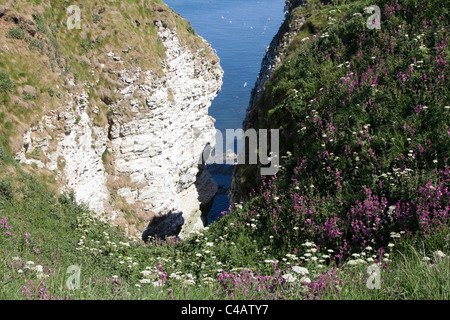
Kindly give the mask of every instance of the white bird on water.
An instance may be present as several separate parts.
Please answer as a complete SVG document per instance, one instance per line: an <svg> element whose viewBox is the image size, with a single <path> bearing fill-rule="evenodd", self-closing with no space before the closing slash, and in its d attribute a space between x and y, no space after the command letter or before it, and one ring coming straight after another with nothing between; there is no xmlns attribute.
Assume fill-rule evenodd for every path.
<svg viewBox="0 0 450 320"><path fill-rule="evenodd" d="M245 88L247 86L247 82L245 82L244 85Z"/></svg>

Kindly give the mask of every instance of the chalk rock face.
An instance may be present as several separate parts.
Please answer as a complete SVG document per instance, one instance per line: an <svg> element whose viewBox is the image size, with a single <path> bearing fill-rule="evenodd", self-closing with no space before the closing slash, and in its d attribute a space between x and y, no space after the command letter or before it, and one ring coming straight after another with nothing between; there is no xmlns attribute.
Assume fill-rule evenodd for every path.
<svg viewBox="0 0 450 320"><path fill-rule="evenodd" d="M125 70L121 75L125 88L121 91L122 99L129 99L134 95L145 96L145 105L136 105L137 109L147 109L146 113L136 112L132 120L125 123L113 122L111 133L112 151L114 158L114 166L117 172L131 178L131 184L143 187L126 187L119 189L118 193L126 198L129 204L141 203L145 205L144 210L151 211L157 214L163 214L167 212L182 212L185 223L183 233L188 225L195 229L202 227L197 179L202 162L201 156L204 149L208 144L215 145L215 136L214 119L207 114L212 99L216 96L221 85L222 71L208 72L205 66L192 59L192 53L181 46L175 32L160 26L159 35L166 49L167 62L166 69L166 77L157 80L149 73L139 73L131 74ZM209 190L217 191L217 186L209 182ZM211 201L214 195L212 195L204 201ZM191 223L192 218L196 223Z"/></svg>
<svg viewBox="0 0 450 320"><path fill-rule="evenodd" d="M31 128L25 133L23 150L16 155L16 159L22 162L57 171L57 178L65 182L62 190L73 191L78 202L83 203L98 214L105 212L111 220L124 220L125 213L113 203L120 197L129 206L138 212L141 222L148 224L154 216L160 217L171 212L182 214L172 221L169 234L176 230L184 238L189 232L203 227L201 208L212 201L217 191L217 186L202 166L202 153L206 146L215 144L214 119L208 115L208 108L222 86L223 71L218 64L211 66L208 58L181 45L175 29L164 28L160 22L156 22L159 36L166 50L166 58L163 64L164 77L149 70L143 70L138 67L132 70L124 69L119 52L106 52L103 58L117 65L117 70L107 70L117 78L117 88L113 99L105 99L112 114L108 118L108 123L103 127L96 125L87 110L98 112L98 107L89 105L87 90L73 96L70 103L57 112L49 112L39 125ZM63 123L64 132L55 137L45 136L43 127L53 126ZM45 161L38 157L32 158L25 155L34 152L44 154ZM146 228L131 226L130 230L135 229L135 234L141 234ZM180 231L176 225L183 221ZM110 156L105 162L105 154Z"/></svg>
<svg viewBox="0 0 450 320"><path fill-rule="evenodd" d="M90 209L98 213L105 212L107 202L109 198L109 192L106 186L107 178L101 157L107 146L107 131L103 128L94 126L92 120L87 113L88 101L88 94L84 92L78 95L72 96L69 104L59 113L51 112L51 115L45 117L38 127L32 127L25 133L24 146L21 152L16 155L16 159L23 163L36 165L41 168L47 168L51 170L58 170L59 165L64 166L63 172L57 172L58 176L63 180L64 185L61 191L74 191L77 201L88 205ZM52 127L57 122L63 122L64 133L55 139L45 134L44 127ZM26 153L34 153L41 150L46 156L45 163L40 160L26 157Z"/></svg>

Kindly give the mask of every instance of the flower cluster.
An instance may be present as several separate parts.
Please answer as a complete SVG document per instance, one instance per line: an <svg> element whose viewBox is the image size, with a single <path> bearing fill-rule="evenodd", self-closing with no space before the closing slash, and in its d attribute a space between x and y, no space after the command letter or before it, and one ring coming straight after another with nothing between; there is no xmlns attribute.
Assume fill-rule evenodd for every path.
<svg viewBox="0 0 450 320"><path fill-rule="evenodd" d="M155 287L163 288L166 282L167 278L167 272L165 272L163 267L161 263L159 261L157 264L152 267L147 267L145 270L140 272L144 278L139 281L142 284L151 284Z"/></svg>
<svg viewBox="0 0 450 320"><path fill-rule="evenodd" d="M12 226L8 225L8 223L6 217L2 217L2 219L0 219L0 228L4 230L3 233L7 235L7 236L11 236L13 235L11 231L12 230Z"/></svg>

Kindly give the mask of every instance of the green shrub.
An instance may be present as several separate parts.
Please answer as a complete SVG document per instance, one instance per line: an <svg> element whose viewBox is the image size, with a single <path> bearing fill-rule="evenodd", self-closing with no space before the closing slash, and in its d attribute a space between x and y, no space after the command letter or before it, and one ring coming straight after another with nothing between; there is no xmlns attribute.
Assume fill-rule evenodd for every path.
<svg viewBox="0 0 450 320"><path fill-rule="evenodd" d="M196 35L196 33L194 29L190 24L186 29L188 32L194 35Z"/></svg>
<svg viewBox="0 0 450 320"><path fill-rule="evenodd" d="M49 27L51 31L52 34L55 35L58 33L58 27L54 25L50 24Z"/></svg>
<svg viewBox="0 0 450 320"><path fill-rule="evenodd" d="M25 37L25 32L23 26L20 26L16 27L11 27L8 31L6 36L9 38L16 39L24 39Z"/></svg>
<svg viewBox="0 0 450 320"><path fill-rule="evenodd" d="M34 98L31 94L27 93L24 93L23 98L26 100L34 100Z"/></svg>
<svg viewBox="0 0 450 320"><path fill-rule="evenodd" d="M36 39L32 39L29 44L29 49L32 50L33 48L37 48L42 53L44 49L44 45L43 41Z"/></svg>
<svg viewBox="0 0 450 320"><path fill-rule="evenodd" d="M101 17L99 15L95 14L93 14L92 17L93 22L97 24L99 21L100 23Z"/></svg>
<svg viewBox="0 0 450 320"><path fill-rule="evenodd" d="M90 51L90 50L95 48L94 42L89 40L87 41L83 41L80 45L82 49L83 52L86 53Z"/></svg>
<svg viewBox="0 0 450 320"><path fill-rule="evenodd" d="M33 17L37 25L37 31L43 34L44 34L48 35L48 31L46 26L46 22L45 21L40 14L34 14Z"/></svg>
<svg viewBox="0 0 450 320"><path fill-rule="evenodd" d="M14 88L14 84L6 73L2 71L0 71L0 92L9 92L13 90Z"/></svg>
<svg viewBox="0 0 450 320"><path fill-rule="evenodd" d="M0 197L5 199L8 200L12 199L13 197L13 189L11 181L6 179L4 179L0 181Z"/></svg>
<svg viewBox="0 0 450 320"><path fill-rule="evenodd" d="M10 131L13 130L14 127L12 123L8 121L8 122L5 123L4 126L5 129Z"/></svg>

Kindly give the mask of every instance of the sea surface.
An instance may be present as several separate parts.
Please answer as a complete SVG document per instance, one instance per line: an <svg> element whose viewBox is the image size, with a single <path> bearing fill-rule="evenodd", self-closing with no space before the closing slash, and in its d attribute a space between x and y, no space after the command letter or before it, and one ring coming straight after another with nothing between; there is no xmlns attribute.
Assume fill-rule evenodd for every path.
<svg viewBox="0 0 450 320"><path fill-rule="evenodd" d="M188 21L199 35L208 41L219 56L224 73L222 90L214 100L209 110L209 114L216 119L215 127L225 138L227 129L241 129L249 103L251 91L257 78L266 49L277 32L284 17L285 0L163 0L166 4ZM228 210L229 206L227 191L230 184L232 167L228 165L212 165L208 169L219 186L219 192L216 198L208 216L208 223L216 220L223 212ZM227 149L234 149L235 154L239 152L234 141L222 141Z"/></svg>

